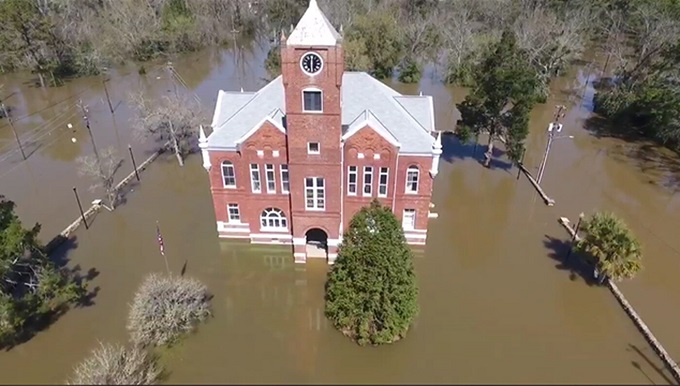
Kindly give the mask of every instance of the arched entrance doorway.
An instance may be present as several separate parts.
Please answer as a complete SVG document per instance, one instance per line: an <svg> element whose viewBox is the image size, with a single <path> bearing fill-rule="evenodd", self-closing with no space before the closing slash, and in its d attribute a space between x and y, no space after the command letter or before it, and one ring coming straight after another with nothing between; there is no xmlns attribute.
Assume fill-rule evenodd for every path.
<svg viewBox="0 0 680 386"><path fill-rule="evenodd" d="M306 233L306 254L307 258L322 258L327 259L328 253L328 237L327 233L323 230L319 228L311 228Z"/></svg>

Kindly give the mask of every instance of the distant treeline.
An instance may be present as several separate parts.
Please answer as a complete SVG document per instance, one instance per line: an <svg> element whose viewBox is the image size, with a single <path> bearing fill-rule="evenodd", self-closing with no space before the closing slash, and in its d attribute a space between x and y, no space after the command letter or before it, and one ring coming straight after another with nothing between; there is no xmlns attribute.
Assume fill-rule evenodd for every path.
<svg viewBox="0 0 680 386"><path fill-rule="evenodd" d="M646 135L673 145L680 140L678 76L680 21L680 0L318 0L320 6L336 27L343 26L347 69L366 71L383 78L395 75L403 82L418 82L425 64L435 64L444 82L470 85L481 59L506 31L512 33L527 65L535 71L543 98L547 97L549 83L589 50L605 55L608 72L616 74L616 81L602 83L596 99L597 110L614 121L638 128ZM2 0L0 4L0 72L30 68L45 85L58 84L63 77L97 74L107 67L131 60L142 61L216 45L234 44L237 39L252 38L272 42L272 50L265 64L273 75L279 71L278 43L281 31L289 32L308 5L308 0Z"/></svg>

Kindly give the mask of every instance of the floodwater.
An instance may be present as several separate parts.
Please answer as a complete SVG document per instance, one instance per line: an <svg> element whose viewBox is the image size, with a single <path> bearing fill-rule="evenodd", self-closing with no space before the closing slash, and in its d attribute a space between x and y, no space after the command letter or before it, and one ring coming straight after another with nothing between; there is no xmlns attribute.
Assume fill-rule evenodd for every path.
<svg viewBox="0 0 680 386"><path fill-rule="evenodd" d="M670 376L607 289L589 286L577 272L564 269L559 259L566 253L566 233L556 222L561 215L575 220L581 211L589 214L596 209L612 210L625 219L639 236L645 250L646 268L637 278L621 285L623 291L673 357L680 358L680 347L674 329L680 318L674 299L679 289L680 240L675 236L680 222L680 201L673 193L674 170L665 169L631 143L612 139L597 139L583 128L592 95L587 83L587 69L576 69L553 87L554 98L534 111L526 165L537 166L545 149L546 127L557 103L568 105L564 133L576 138L555 141L542 185L557 204L547 208L523 176L517 181L516 172L499 161L491 171L480 166L473 155L474 146L461 146L447 136L444 158L435 184L433 200L440 218L431 220L427 248L417 258L421 313L406 339L388 347L359 348L337 332L323 316L323 288L326 266L319 262L294 265L289 249L218 240L207 178L199 156L191 156L183 169L171 157L154 162L117 211L98 214L90 230L81 229L59 254L95 276L92 285L99 288L94 305L72 311L28 342L0 355L2 383L61 383L98 340L124 343L127 305L145 273L165 270L155 239L155 220L160 222L171 270L200 278L212 290L215 317L182 343L163 354L172 383L295 383L299 382L362 383L485 383L673 383ZM73 158L92 152L86 130L79 126L75 149L69 139L39 148L24 164L19 155L0 164L0 191L16 201L26 222L42 221L47 239L78 215L71 187L77 185L87 203L97 194L84 191L88 183L74 173ZM35 122L20 121L16 124L25 134L58 113L37 111L81 90L98 124L92 126L98 147L113 145L125 150L130 141L139 155L152 148L130 136L129 111L121 104L113 122L98 80L77 80L60 89L37 90L8 79L0 82L12 85L21 115L35 112ZM253 90L263 84L263 50L256 47L236 66L230 53L201 52L173 63L187 85L198 95L209 114L218 88ZM463 90L444 87L426 77L420 85L397 86L401 91L435 95L438 129L452 129L457 115L452 104L463 97ZM120 101L129 89L143 82L133 71L108 83L112 99ZM158 93L173 89L161 70L159 75L146 75L147 83L158 81ZM1 126L0 139L12 139L11 133Z"/></svg>

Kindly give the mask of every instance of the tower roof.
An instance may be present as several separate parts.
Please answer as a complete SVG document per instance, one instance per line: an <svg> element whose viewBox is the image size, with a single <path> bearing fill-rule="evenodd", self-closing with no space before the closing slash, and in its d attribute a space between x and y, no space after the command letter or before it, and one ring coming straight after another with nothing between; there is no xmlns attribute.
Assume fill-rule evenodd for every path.
<svg viewBox="0 0 680 386"><path fill-rule="evenodd" d="M290 35L287 41L287 45L300 46L334 46L343 39L335 29L319 7L316 0L310 0L309 7L303 15L295 28Z"/></svg>

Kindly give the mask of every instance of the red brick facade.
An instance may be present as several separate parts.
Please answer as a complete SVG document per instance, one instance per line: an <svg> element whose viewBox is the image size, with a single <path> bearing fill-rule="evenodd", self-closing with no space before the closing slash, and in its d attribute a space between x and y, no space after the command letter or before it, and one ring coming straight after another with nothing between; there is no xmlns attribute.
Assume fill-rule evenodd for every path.
<svg viewBox="0 0 680 386"><path fill-rule="evenodd" d="M274 243L291 244L296 262L304 262L306 258L306 237L311 228L322 229L327 236L327 256L330 263L337 255L337 246L353 215L375 198L391 208L401 222L405 210L415 211L414 227L405 227L405 234L410 244L419 245L425 244L433 181L430 170L435 168L433 153L413 154L399 154L400 149L379 130L366 125L343 139L342 112L342 84L344 69L344 55L341 45L320 47L289 46L282 44L282 76L285 98L285 128L271 120L264 119L262 124L241 138L237 150L204 150L205 163L209 166L210 183L218 229L219 237L249 239L254 243ZM321 178L323 182L323 209L307 208L306 182L308 178ZM322 91L323 113L303 113L303 90L311 88ZM300 58L311 50L323 58L323 70L315 76L309 76L300 69ZM260 190L254 193L251 175L251 165L258 165ZM412 177L417 174L417 188L415 192L407 191L407 175L410 167ZM270 219L265 215L268 208L278 209L285 221L275 215ZM319 144L319 154L309 154L308 147L310 142ZM284 191L283 171L287 165L289 191ZM233 178L229 169L225 180L223 165L226 161L233 166ZM317 205L321 190L316 186L314 200ZM367 171L371 172L370 184L365 183ZM233 212L231 220L228 209L231 203ZM270 180L273 175L273 190ZM263 118L269 112L263 111Z"/></svg>

